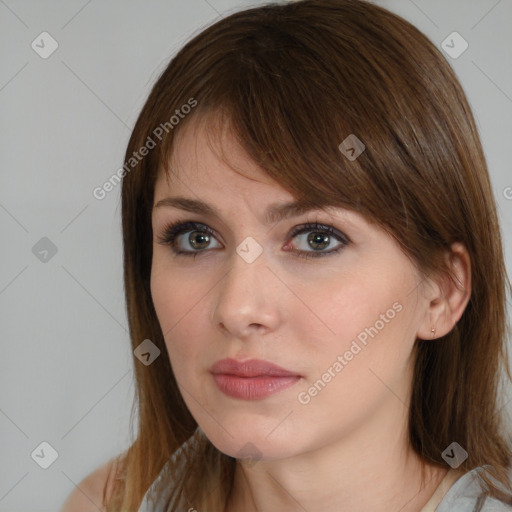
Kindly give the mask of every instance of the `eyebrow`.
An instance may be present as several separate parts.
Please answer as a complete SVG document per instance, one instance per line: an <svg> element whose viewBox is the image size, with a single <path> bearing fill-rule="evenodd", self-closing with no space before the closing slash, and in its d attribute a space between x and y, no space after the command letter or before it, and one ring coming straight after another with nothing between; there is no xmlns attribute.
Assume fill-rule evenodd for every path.
<svg viewBox="0 0 512 512"><path fill-rule="evenodd" d="M300 200L284 203L276 203L269 206L264 217L264 223L267 225L278 222L284 219L300 215L310 211L324 209L324 207L319 205L314 205L310 202ZM179 208L194 213L201 214L219 219L222 218L216 208L202 201L183 197L167 197L157 202L155 208L165 206Z"/></svg>

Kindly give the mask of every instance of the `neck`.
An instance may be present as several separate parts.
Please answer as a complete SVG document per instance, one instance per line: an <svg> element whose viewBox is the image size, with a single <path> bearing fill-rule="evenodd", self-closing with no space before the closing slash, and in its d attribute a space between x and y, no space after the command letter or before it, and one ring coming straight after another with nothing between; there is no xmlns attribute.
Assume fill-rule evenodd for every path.
<svg viewBox="0 0 512 512"><path fill-rule="evenodd" d="M314 472L307 473L296 471L290 474L284 474L283 469L266 472L259 471L257 475L237 465L233 489L224 512L269 512L277 510L284 512L302 512L306 510L320 510L327 512L349 511L354 512L388 512L393 509L402 512L420 512L432 496L442 480L447 475L448 469L423 463L426 478L422 479L422 464L404 466L402 470L386 468L378 475L372 471L364 475L360 475L357 481L350 477L346 479L331 472L320 471L316 466Z"/></svg>
<svg viewBox="0 0 512 512"><path fill-rule="evenodd" d="M379 422L365 429L359 425L350 435L334 442L326 441L323 446L288 458L275 460L261 460L251 467L238 460L232 490L224 512L302 512L306 510L321 510L325 512L349 511L354 512L388 512L393 509L402 512L419 512L428 501L447 472L446 468L424 462L409 446L407 428L399 429L399 425L406 425L406 409L402 407L402 416L391 414L379 418Z"/></svg>

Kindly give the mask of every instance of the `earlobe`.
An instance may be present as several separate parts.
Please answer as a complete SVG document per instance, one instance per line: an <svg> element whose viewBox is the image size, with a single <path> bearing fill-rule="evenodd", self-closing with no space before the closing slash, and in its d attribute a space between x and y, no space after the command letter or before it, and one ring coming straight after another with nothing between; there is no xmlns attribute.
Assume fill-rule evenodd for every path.
<svg viewBox="0 0 512 512"><path fill-rule="evenodd" d="M469 301L471 294L471 263L469 255L463 244L457 242L451 245L451 252L445 254L447 270L441 273L435 283L434 292L427 307L424 320L417 333L418 338L428 340L439 338L449 333L460 319Z"/></svg>

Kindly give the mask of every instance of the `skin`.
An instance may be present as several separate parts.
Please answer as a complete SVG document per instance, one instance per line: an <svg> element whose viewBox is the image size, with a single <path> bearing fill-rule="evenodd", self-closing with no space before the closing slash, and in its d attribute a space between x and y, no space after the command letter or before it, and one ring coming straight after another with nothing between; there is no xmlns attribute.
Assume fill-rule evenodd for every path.
<svg viewBox="0 0 512 512"><path fill-rule="evenodd" d="M179 135L170 163L175 172L167 181L162 171L156 183L154 204L167 197L179 195L208 202L220 211L221 220L169 206L153 207L152 223L154 238L151 283L152 296L175 376L186 404L203 432L220 451L236 458L248 442L257 448L253 462L238 461L233 489L226 512L285 511L418 512L429 499L448 469L424 463L410 448L407 429L408 410L413 372L412 348L417 337L431 343L433 325L439 338L451 330L462 314L470 296L470 261L463 246L454 243L451 258L452 270L465 289L446 280L424 279L391 236L357 213L339 208L310 212L267 226L262 219L269 204L293 201L295 197L271 179L245 154L229 131L222 135L221 149L241 175L228 166L209 145L204 125L194 122ZM225 396L217 387L209 371L214 362L227 357L242 359L257 358L271 361L302 376L300 382L263 400L246 401ZM175 220L199 222L214 229L215 235L196 258L174 254L170 246L158 242L168 223ZM346 365L308 404L299 403L298 394L308 390L350 347L353 340L397 302L403 307ZM295 251L316 252L307 239L309 232L289 237L292 228L313 221L336 228L351 239L338 253L304 260ZM250 235L264 250L252 264L240 257L235 249ZM179 237L179 249L199 252L189 243L190 230ZM332 235L329 245L319 252L327 252L341 245ZM420 469L425 465L427 478L422 482Z"/></svg>

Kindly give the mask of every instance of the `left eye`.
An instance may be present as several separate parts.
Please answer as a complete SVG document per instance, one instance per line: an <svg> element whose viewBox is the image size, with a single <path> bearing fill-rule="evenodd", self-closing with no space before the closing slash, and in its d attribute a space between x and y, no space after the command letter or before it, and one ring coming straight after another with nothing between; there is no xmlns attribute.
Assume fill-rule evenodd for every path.
<svg viewBox="0 0 512 512"><path fill-rule="evenodd" d="M190 222L177 222L167 226L164 231L163 236L158 237L159 244L168 245L176 255L190 256L195 257L199 254L206 251L205 250L213 237L215 240L215 234L212 229L202 223ZM310 251L302 249L291 251L302 257L320 257L338 253L341 249L350 244L349 238L341 232L337 230L332 226L315 223L310 223L296 227L288 237L294 238L300 235L309 234L303 240L307 248L313 249ZM182 237L188 233L190 234L185 239L192 248L192 250L182 250L179 243ZM341 243L335 248L325 252L324 251L332 242L333 237Z"/></svg>

